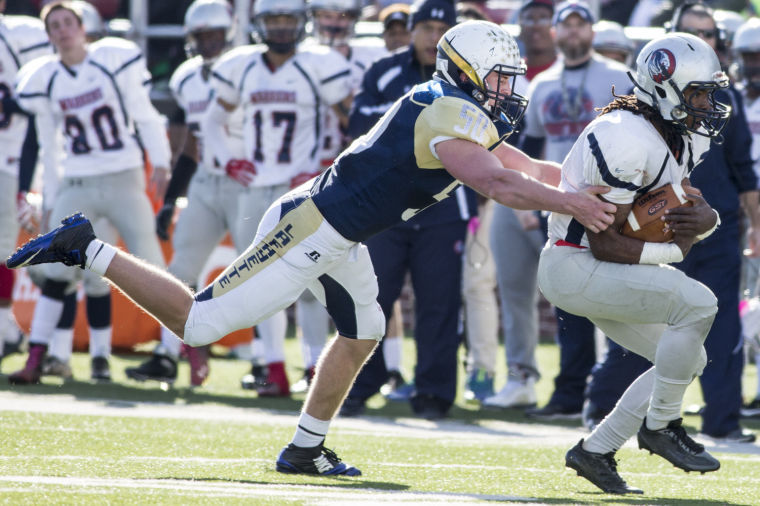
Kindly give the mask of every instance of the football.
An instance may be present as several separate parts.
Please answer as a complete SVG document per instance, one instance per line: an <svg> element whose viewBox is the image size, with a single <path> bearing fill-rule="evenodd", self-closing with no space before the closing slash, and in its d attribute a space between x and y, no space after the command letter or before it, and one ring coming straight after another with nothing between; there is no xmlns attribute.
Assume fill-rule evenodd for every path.
<svg viewBox="0 0 760 506"><path fill-rule="evenodd" d="M692 202L686 199L683 187L679 184L667 184L640 196L634 201L629 215L621 230L623 235L644 241L657 243L668 242L672 240L673 232L665 229L665 224L661 219L666 210L682 206L693 206Z"/></svg>

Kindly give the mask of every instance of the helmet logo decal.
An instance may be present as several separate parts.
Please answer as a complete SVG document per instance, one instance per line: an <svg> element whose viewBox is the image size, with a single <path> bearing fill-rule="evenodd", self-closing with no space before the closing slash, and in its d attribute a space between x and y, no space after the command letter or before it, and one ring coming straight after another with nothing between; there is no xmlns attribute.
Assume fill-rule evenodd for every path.
<svg viewBox="0 0 760 506"><path fill-rule="evenodd" d="M650 54L648 58L648 71L653 81L659 84L673 76L676 68L676 63L674 55L670 50L663 48L659 48Z"/></svg>
<svg viewBox="0 0 760 506"><path fill-rule="evenodd" d="M445 14L443 9L441 8L432 8L430 12L430 17L432 18L443 19Z"/></svg>

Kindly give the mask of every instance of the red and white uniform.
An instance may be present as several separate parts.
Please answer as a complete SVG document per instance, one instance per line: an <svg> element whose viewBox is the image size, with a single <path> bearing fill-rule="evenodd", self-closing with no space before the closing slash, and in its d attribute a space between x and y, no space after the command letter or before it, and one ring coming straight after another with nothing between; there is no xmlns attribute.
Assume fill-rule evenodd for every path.
<svg viewBox="0 0 760 506"><path fill-rule="evenodd" d="M16 88L19 102L22 108L38 116L37 127L46 172L55 170L60 162L63 177L87 177L119 172L143 166L143 146L155 167L166 167L170 166L170 152L166 135L165 122L150 102L148 85L150 78L143 56L135 44L124 39L106 38L89 45L85 60L73 69L63 64L57 55L51 55L30 64L30 68L25 68ZM45 199L53 198L46 177ZM63 147L58 145L57 131L64 133Z"/></svg>
<svg viewBox="0 0 760 506"><path fill-rule="evenodd" d="M0 15L0 99L13 94L13 87L20 69L24 65L34 59L51 53L51 48L44 26L40 20L25 16L8 16ZM0 113L0 171L18 177L18 163L28 124L27 118L22 114L8 115Z"/></svg>
<svg viewBox="0 0 760 506"><path fill-rule="evenodd" d="M290 183L290 179L302 172L313 172L318 170L324 108L343 100L350 92L348 62L340 54L329 48L321 46L299 47L295 55L273 72L263 57L265 46L245 46L228 52L213 66L215 96L242 109L244 117L244 139L247 158L255 164L257 173L251 185L260 187ZM209 132L207 142L218 143L217 132ZM233 156L221 154L220 165L224 166Z"/></svg>
<svg viewBox="0 0 760 506"><path fill-rule="evenodd" d="M218 174L224 174L224 166L219 164L215 151L215 144L203 143L204 134L202 130L203 118L213 98L212 78L210 72L204 72L202 56L195 56L182 63L174 72L169 83L169 87L175 100L185 115L185 122L191 134L197 138L200 155L200 167ZM237 110L230 117L226 127L227 143L233 158L245 158L245 153L243 143L243 119L242 110Z"/></svg>

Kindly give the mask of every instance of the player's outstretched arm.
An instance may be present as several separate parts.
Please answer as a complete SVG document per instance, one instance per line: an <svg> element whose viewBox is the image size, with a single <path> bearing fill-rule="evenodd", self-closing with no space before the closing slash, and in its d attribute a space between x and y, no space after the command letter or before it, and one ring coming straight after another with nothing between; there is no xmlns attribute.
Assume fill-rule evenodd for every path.
<svg viewBox="0 0 760 506"><path fill-rule="evenodd" d="M579 193L565 192L537 180L530 176L512 169L505 169L498 157L481 146L472 142L460 139L450 139L436 144L436 153L446 169L453 177L487 197L491 198L504 205L517 209L553 211L573 216L591 231L605 230L612 222L616 206L598 198L598 194L606 192L609 188L591 187Z"/></svg>

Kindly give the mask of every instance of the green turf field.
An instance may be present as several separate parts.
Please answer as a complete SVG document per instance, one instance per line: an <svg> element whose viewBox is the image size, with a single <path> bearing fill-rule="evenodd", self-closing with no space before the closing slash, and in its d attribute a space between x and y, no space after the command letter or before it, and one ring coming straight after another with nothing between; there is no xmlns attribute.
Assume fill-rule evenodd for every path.
<svg viewBox="0 0 760 506"><path fill-rule="evenodd" d="M123 368L139 363L145 356L121 355L112 358L113 384L89 383L89 356L75 353L72 364L77 382L45 378L43 385L12 388L0 377L0 504L462 504L504 502L560 504L760 504L760 445L734 445L711 449L723 463L719 472L703 475L685 473L629 444L619 452L621 474L633 485L645 489L645 496L608 496L564 468L564 452L586 433L576 423L539 424L526 421L519 412L478 411L476 406L459 400L447 420L436 423L414 418L408 405L387 403L380 397L372 399L366 417L334 421L326 444L365 474L358 478L325 478L284 475L274 471L274 458L293 433L302 395L293 399L261 399L239 388L239 378L250 369L245 361L213 358L209 383L201 389L188 389L188 364L182 363L176 387L164 390L157 384L140 384L124 379ZM542 345L538 353L544 376L538 385L540 403L549 397L558 354L553 345ZM4 359L1 373L7 374L22 366L24 357L16 355ZM300 364L298 342L287 339L289 363ZM755 366L749 366L745 373L747 395L754 394ZM689 389L686 405L700 402L698 387ZM687 415L686 423L692 433L699 428L699 418ZM410 372L414 344L407 338L405 349ZM292 381L300 378L301 370L289 369ZM503 363L497 377L497 388L504 380ZM760 429L759 422L746 422L747 428Z"/></svg>

